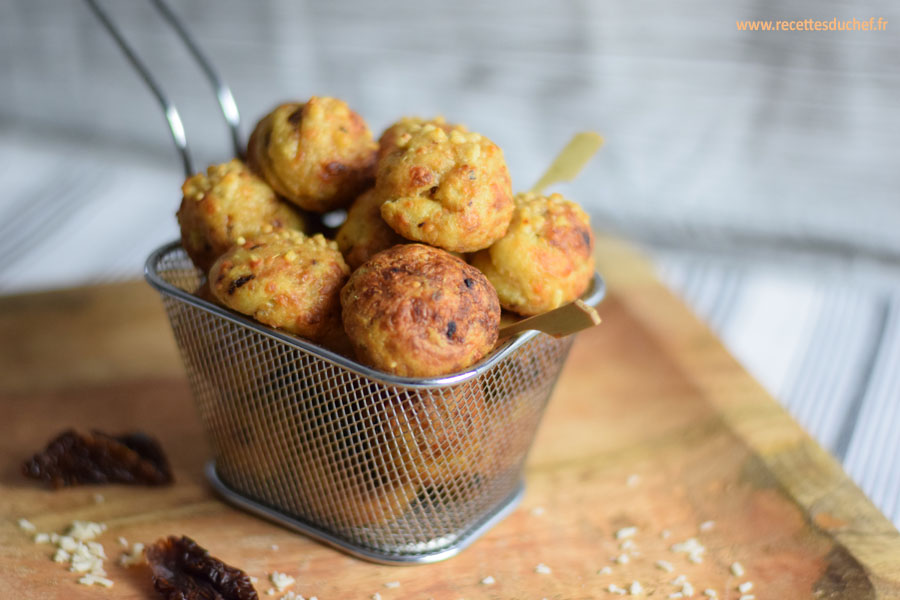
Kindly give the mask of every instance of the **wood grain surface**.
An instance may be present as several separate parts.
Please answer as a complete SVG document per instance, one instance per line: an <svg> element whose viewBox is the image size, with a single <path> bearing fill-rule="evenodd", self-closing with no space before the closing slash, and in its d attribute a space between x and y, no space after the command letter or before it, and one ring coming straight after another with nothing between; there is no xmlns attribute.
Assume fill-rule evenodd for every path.
<svg viewBox="0 0 900 600"><path fill-rule="evenodd" d="M752 580L755 598L900 598L900 535L866 499L840 469L739 366L703 326L655 280L647 264L621 243L600 239L597 264L609 282L609 297L600 307L603 325L580 334L551 402L528 463L526 497L521 507L459 556L435 565L401 568L367 564L227 506L213 495L200 473L208 452L158 296L143 282L0 299L0 515L0 596L24 600L66 598L155 598L147 567L119 568L117 536L146 543L169 534L188 534L217 556L259 578L258 591L266 598L267 574L277 570L298 579L291 590L308 598L444 598L606 598L609 584L625 587L638 580L646 595L662 599L681 588L669 582L680 573L686 575L700 598L707 587L721 598L739 599L738 583ZM85 487L52 492L20 476L20 463L65 427L119 431L141 428L158 436L172 460L177 481L171 488ZM109 589L76 585L77 575L50 560L52 546L35 544L15 523L22 516L43 532L62 531L74 518L101 521L109 526L100 539L108 553L107 571L116 584ZM707 549L702 563L694 564L668 547L695 535ZM625 526L637 526L627 565L610 560L623 552L614 532ZM734 578L728 567L734 560L743 563L747 575ZM659 558L674 564L670 574L653 565ZM495 579L493 586L480 583L488 575ZM534 571L543 562L552 573Z"/></svg>

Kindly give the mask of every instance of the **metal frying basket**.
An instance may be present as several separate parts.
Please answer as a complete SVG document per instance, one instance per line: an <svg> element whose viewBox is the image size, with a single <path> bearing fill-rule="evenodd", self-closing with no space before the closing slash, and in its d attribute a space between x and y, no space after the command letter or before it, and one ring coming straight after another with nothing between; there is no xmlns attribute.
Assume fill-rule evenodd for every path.
<svg viewBox="0 0 900 600"><path fill-rule="evenodd" d="M204 280L176 241L156 250L146 262L145 277L161 293L215 459L206 471L214 487L235 504L363 558L389 564L434 562L454 555L514 508L521 496L523 465L545 407L573 341L573 336L558 339L535 331L519 333L470 370L439 378L403 378L376 371L304 340L264 326L193 295ZM596 306L604 294L603 281L597 275L583 300Z"/></svg>

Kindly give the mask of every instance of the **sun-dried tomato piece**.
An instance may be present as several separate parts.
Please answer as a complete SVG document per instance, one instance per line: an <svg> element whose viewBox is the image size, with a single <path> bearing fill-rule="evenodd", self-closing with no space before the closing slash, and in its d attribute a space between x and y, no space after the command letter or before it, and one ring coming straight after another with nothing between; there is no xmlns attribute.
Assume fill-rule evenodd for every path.
<svg viewBox="0 0 900 600"><path fill-rule="evenodd" d="M96 431L84 435L69 429L50 442L44 451L36 454L23 464L23 473L28 477L47 481L55 488L85 484L123 483L127 484L164 485L172 482L172 474L167 460L158 442L147 435L139 432L113 436Z"/></svg>
<svg viewBox="0 0 900 600"><path fill-rule="evenodd" d="M145 550L145 554L152 571L154 587L166 600L257 600L258 596L247 574L243 571L225 564L188 537L169 536L154 543Z"/></svg>

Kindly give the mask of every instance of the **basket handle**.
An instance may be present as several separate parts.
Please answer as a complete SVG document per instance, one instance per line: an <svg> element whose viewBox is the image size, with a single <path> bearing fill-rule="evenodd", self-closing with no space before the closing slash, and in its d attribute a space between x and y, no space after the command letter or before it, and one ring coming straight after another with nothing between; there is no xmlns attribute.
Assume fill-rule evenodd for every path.
<svg viewBox="0 0 900 600"><path fill-rule="evenodd" d="M96 0L85 0L91 10L116 43L129 62L153 94L163 111L169 130L181 159L186 178L194 173L193 163L187 141L184 126L177 108L168 98L158 82L130 44L125 39L120 30ZM182 21L164 0L151 0L157 10L184 43L214 89L222 113L229 128L235 156L243 157L243 147L240 137L240 117L236 102L230 89L218 74Z"/></svg>

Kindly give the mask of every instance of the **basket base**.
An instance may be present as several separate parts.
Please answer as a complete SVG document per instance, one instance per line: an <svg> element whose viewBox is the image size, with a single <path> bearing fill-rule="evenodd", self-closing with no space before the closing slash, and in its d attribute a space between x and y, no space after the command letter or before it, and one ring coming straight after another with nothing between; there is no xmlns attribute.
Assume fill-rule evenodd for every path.
<svg viewBox="0 0 900 600"><path fill-rule="evenodd" d="M401 554L378 551L358 546L341 539L322 529L253 500L229 488L217 474L215 461L209 461L205 468L206 477L216 492L228 502L244 510L315 539L355 557L384 565L402 565L425 564L442 561L456 555L507 516L518 506L524 495L524 483L520 482L512 493L500 503L480 522L468 532L454 540L453 544L434 552L417 554Z"/></svg>

